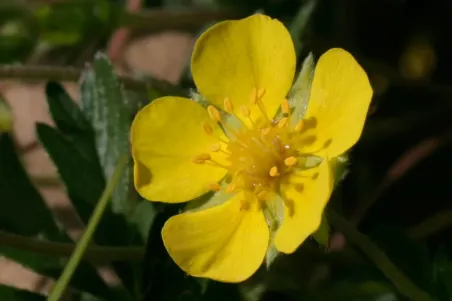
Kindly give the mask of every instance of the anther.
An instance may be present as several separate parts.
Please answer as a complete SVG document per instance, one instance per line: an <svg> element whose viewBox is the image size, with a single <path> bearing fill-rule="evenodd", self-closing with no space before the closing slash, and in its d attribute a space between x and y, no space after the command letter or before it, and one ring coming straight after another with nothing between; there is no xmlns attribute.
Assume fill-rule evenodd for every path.
<svg viewBox="0 0 452 302"><path fill-rule="evenodd" d="M193 163L198 164L204 164L205 162L205 160L196 159L196 157L193 161Z"/></svg>
<svg viewBox="0 0 452 302"><path fill-rule="evenodd" d="M211 105L209 105L207 109L208 113L212 120L217 121L215 122L220 122L221 120L221 115L217 108Z"/></svg>
<svg viewBox="0 0 452 302"><path fill-rule="evenodd" d="M226 190L226 191L229 195L231 193L236 189L236 185L232 183L230 184L229 184Z"/></svg>
<svg viewBox="0 0 452 302"><path fill-rule="evenodd" d="M221 190L221 186L217 183L213 183L215 184L210 184L209 187L212 191L216 191L217 192Z"/></svg>
<svg viewBox="0 0 452 302"><path fill-rule="evenodd" d="M315 180L319 177L319 173L317 172L312 175L312 179Z"/></svg>
<svg viewBox="0 0 452 302"><path fill-rule="evenodd" d="M226 111L230 113L232 113L234 108L233 109L233 105L229 97L226 97L224 100L224 106Z"/></svg>
<svg viewBox="0 0 452 302"><path fill-rule="evenodd" d="M208 123L204 122L203 121L202 126L204 130L207 135L212 135L213 133L213 128Z"/></svg>
<svg viewBox="0 0 452 302"><path fill-rule="evenodd" d="M290 112L290 107L289 103L287 99L284 99L281 106L282 110L284 114L289 114Z"/></svg>
<svg viewBox="0 0 452 302"><path fill-rule="evenodd" d="M242 105L240 109L243 116L246 117L250 117L250 110L247 106L243 105Z"/></svg>
<svg viewBox="0 0 452 302"><path fill-rule="evenodd" d="M211 151L214 152L219 152L221 149L221 145L222 144L218 143L211 146Z"/></svg>
<svg viewBox="0 0 452 302"><path fill-rule="evenodd" d="M289 156L291 157L287 157L284 161L284 162L287 167L291 167L297 164L298 160L293 156Z"/></svg>
<svg viewBox="0 0 452 302"><path fill-rule="evenodd" d="M274 166L270 169L269 174L272 177L276 177L280 175L277 167L275 166Z"/></svg>
<svg viewBox="0 0 452 302"><path fill-rule="evenodd" d="M261 99L265 93L266 92L265 88L261 88L257 90L257 99Z"/></svg>
<svg viewBox="0 0 452 302"><path fill-rule="evenodd" d="M295 131L298 132L299 132L303 129L304 125L304 121L303 120L299 120L301 121L298 121L295 127Z"/></svg>
<svg viewBox="0 0 452 302"><path fill-rule="evenodd" d="M287 124L288 120L288 118L287 117L283 117L278 123L278 128L282 128Z"/></svg>

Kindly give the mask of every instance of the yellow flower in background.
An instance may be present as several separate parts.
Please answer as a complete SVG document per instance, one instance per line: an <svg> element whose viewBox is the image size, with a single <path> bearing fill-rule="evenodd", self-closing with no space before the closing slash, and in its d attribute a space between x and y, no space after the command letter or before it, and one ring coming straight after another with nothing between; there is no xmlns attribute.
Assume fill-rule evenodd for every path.
<svg viewBox="0 0 452 302"><path fill-rule="evenodd" d="M295 51L289 32L280 22L263 15L254 15L238 21L224 21L210 28L197 41L192 57L192 74L198 90L211 103L206 108L192 100L179 97L162 97L143 108L137 115L132 125L131 134L135 186L139 193L148 200L175 203L190 201L211 191L222 191L229 199L214 206L187 212L174 216L167 221L162 231L163 241L171 257L187 274L228 282L240 282L251 276L261 266L270 245L274 245L279 252L291 253L319 227L323 211L332 191L333 179L330 162L353 146L360 137L372 95L372 90L365 72L347 51L340 49L331 49L321 56L316 66L307 110L303 120L296 120L286 97L293 83L296 63ZM273 236L269 228L273 219L281 222ZM231 117L240 122L238 127L229 122ZM281 112L281 118L275 118L277 112ZM277 217L279 208L282 217Z"/></svg>

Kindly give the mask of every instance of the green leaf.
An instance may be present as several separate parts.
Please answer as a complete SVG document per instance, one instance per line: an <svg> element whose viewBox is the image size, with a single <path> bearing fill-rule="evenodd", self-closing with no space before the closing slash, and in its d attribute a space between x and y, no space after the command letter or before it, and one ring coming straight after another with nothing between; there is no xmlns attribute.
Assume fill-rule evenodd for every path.
<svg viewBox="0 0 452 302"><path fill-rule="evenodd" d="M82 220L86 223L91 215L93 208L103 191L105 184L103 176L99 170L82 156L77 148L65 137L57 130L45 124L38 123L36 127L37 135L42 144L57 167L59 173L66 187L69 196ZM121 245L129 243L130 236L129 232L130 230L123 216L116 215L107 211L96 232L95 241L100 244L112 244Z"/></svg>
<svg viewBox="0 0 452 302"><path fill-rule="evenodd" d="M321 245L325 247L327 247L329 242L329 239L330 227L328 222L326 213L325 212L323 213L321 223L317 231L312 235L315 240Z"/></svg>
<svg viewBox="0 0 452 302"><path fill-rule="evenodd" d="M17 155L12 138L8 133L0 134L0 192L2 192L2 209L0 212L0 228L9 231L19 234L29 236L40 234L50 237L59 234L60 232L55 223L54 217L47 207L42 197L32 184L21 163Z"/></svg>
<svg viewBox="0 0 452 302"><path fill-rule="evenodd" d="M143 280L142 278L143 297L140 297L141 300L199 300L202 292L201 282L194 278L189 276L180 269L172 260L164 247L161 235L161 229L168 218L179 212L179 206L175 205L162 205L163 210L159 212L154 220L151 228L149 232L149 236L147 243L145 259L143 265Z"/></svg>
<svg viewBox="0 0 452 302"><path fill-rule="evenodd" d="M67 138L71 140L83 156L93 164L100 168L94 142L94 133L90 124L85 117L78 105L73 101L60 84L53 82L49 82L46 86L46 92L47 102L50 113L58 128L61 132L65 134Z"/></svg>
<svg viewBox="0 0 452 302"><path fill-rule="evenodd" d="M308 105L312 80L313 80L315 64L313 56L311 52L304 60L299 74L290 91L289 90L288 99L290 105L293 109L291 122L294 126L298 121L304 117Z"/></svg>
<svg viewBox="0 0 452 302"><path fill-rule="evenodd" d="M106 178L111 177L117 162L122 155L129 152L129 129L132 117L132 113L122 89L119 84L113 71L112 66L105 55L98 53L93 63L93 69L85 72L82 77L81 95L83 111L90 120L94 130L97 150L102 168ZM114 213L125 213L129 208L129 198L133 191L131 183L131 168L129 167L124 173L119 183L112 196L112 209Z"/></svg>
<svg viewBox="0 0 452 302"><path fill-rule="evenodd" d="M27 291L19 289L5 285L0 285L0 299L3 301L45 301L46 297L37 293L34 293Z"/></svg>
<svg viewBox="0 0 452 302"><path fill-rule="evenodd" d="M48 107L53 119L60 130L66 133L83 130L88 132L91 131L91 126L76 103L71 98L60 84L55 82L49 82L46 86L46 92Z"/></svg>
<svg viewBox="0 0 452 302"><path fill-rule="evenodd" d="M304 1L293 20L289 28L289 31L292 37L294 44L295 51L297 56L301 53L304 46L302 41L304 37L304 34L309 23L310 17L311 17L316 5L316 0L308 0Z"/></svg>
<svg viewBox="0 0 452 302"><path fill-rule="evenodd" d="M398 268L404 272L418 287L430 293L433 291L434 285L433 287L432 263L430 254L426 245L412 241L401 228L389 225L378 225L371 234L371 237L379 247L383 250L393 263L397 264Z"/></svg>
<svg viewBox="0 0 452 302"><path fill-rule="evenodd" d="M135 227L138 231L142 238L142 242L146 242L150 228L154 219L156 215L156 212L152 203L148 201L142 201L137 205L135 206L132 212L131 216L129 220Z"/></svg>

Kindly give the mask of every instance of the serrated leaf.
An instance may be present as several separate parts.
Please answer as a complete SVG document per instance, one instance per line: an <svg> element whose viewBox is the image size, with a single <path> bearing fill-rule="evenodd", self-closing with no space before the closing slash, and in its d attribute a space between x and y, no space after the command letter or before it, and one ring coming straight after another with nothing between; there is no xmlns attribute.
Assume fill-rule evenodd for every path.
<svg viewBox="0 0 452 302"><path fill-rule="evenodd" d="M45 90L47 98L47 102L50 113L57 126L61 131L69 133L73 131L91 131L91 126L76 103L71 98L60 84L55 82L48 82Z"/></svg>
<svg viewBox="0 0 452 302"><path fill-rule="evenodd" d="M122 89L119 84L113 71L113 68L105 55L98 53L95 58L92 70L88 70L83 74L82 79L81 93L83 109L90 121L94 130L97 151L104 174L106 178L110 178L120 157L124 154L129 153L129 129L132 117L132 113L126 99ZM129 166L122 176L112 196L112 209L114 213L124 213L128 210L131 185L131 168Z"/></svg>
<svg viewBox="0 0 452 302"><path fill-rule="evenodd" d="M0 226L3 230L7 230L19 234L29 236L40 234L47 236L55 236L60 233L53 216L45 204L43 199L31 182L17 155L13 141L9 134L0 134L0 191L2 194L2 209L0 212Z"/></svg>
<svg viewBox="0 0 452 302"><path fill-rule="evenodd" d="M67 138L71 140L83 156L94 165L98 166L100 168L94 142L94 133L89 122L88 122L78 105L73 101L60 84L53 82L49 82L46 86L46 97L49 110L52 117L57 127Z"/></svg>
<svg viewBox="0 0 452 302"><path fill-rule="evenodd" d="M59 173L64 183L69 196L82 220L87 223L91 215L94 207L102 193L105 186L105 182L103 176L99 170L82 156L78 150L71 142L55 129L45 124L37 123L36 128L38 138L57 167ZM101 244L125 244L129 243L130 236L129 232L130 230L123 216L116 215L107 210L96 232L95 241Z"/></svg>

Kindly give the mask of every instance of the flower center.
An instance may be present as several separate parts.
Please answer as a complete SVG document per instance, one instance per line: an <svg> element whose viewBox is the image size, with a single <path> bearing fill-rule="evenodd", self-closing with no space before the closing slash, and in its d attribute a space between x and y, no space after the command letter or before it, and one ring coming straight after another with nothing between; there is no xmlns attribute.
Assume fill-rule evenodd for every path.
<svg viewBox="0 0 452 302"><path fill-rule="evenodd" d="M308 122L301 120L293 127L290 122L291 117L289 104L287 100L282 100L281 107L284 116L278 120L270 120L267 116L262 100L265 90L253 89L250 99L251 105L258 106L261 113L263 122L256 122L251 118L250 110L246 105L240 108L241 115L236 115L232 103L228 97L223 101L226 112L235 116L240 122L242 126L237 130L232 128L223 122L221 112L213 106L209 106L207 110L211 118L216 122L220 123L228 133L229 143L219 138L221 142L211 147L211 152L223 152L227 160L227 164L219 163L213 160L210 153L204 153L197 156L193 161L198 164L211 164L223 167L230 172L230 179L227 179L228 185L226 191L230 193L241 190L258 200L264 202L270 198L271 194L278 193L279 185L283 182L289 182L289 176L299 173L306 169L305 163L311 154L302 153L300 146L306 146L315 142L315 136L309 134L309 129L315 128L315 121ZM213 135L213 129L207 124L202 124L207 135ZM212 184L211 190L220 190L220 184ZM294 184L298 190L303 190L303 184ZM299 174L300 177L308 177L303 175Z"/></svg>

